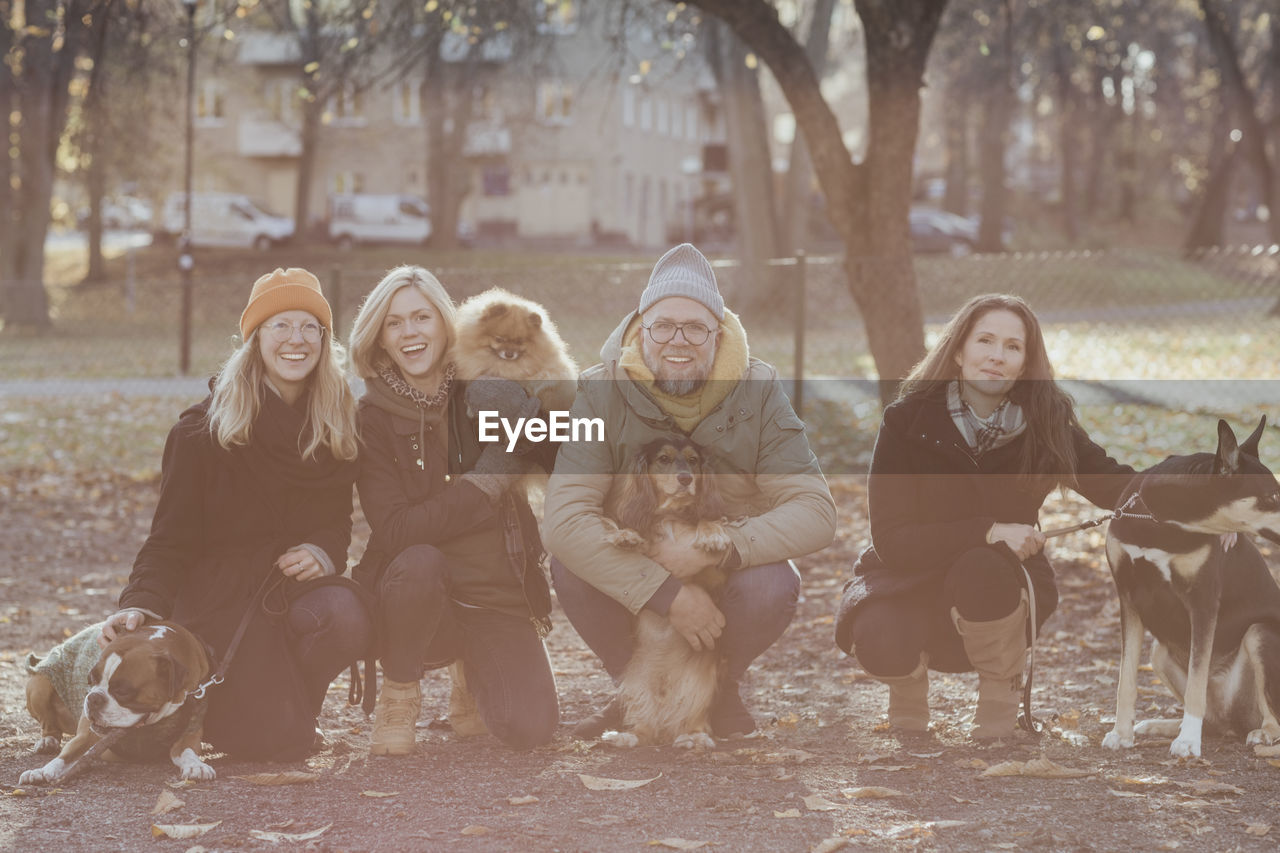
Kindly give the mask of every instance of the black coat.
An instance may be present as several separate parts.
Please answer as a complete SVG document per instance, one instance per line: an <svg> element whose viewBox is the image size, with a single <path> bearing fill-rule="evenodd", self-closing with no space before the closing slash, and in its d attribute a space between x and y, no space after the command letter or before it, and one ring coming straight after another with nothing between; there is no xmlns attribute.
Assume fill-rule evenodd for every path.
<svg viewBox="0 0 1280 853"><path fill-rule="evenodd" d="M210 643L219 656L224 651L252 596L282 553L305 542L322 548L340 574L345 571L350 540L354 463L337 461L323 448L313 460L301 460L298 442L304 419L302 408L289 406L276 393L264 390L264 402L248 445L224 449L211 436L206 419L211 397L185 410L167 438L163 459L160 495L150 534L136 558L129 581L119 599L120 607L142 607L186 626Z"/></svg>
<svg viewBox="0 0 1280 853"><path fill-rule="evenodd" d="M986 545L986 534L994 522L1037 525L1039 511L1053 484L1033 484L1016 474L1025 434L975 460L947 411L942 382L937 388L901 400L886 408L873 453L869 483L869 502L872 544L856 560L853 579L845 586L836 641L846 648L849 640L841 629L858 603L876 598L910 593L930 585L940 590L944 573L964 552ZM1076 457L1076 490L1097 506L1112 510L1134 470L1114 460L1079 428L1073 434ZM1052 567L1043 551L1022 562L1034 582L1041 623L1057 605L1057 593Z"/></svg>
<svg viewBox="0 0 1280 853"><path fill-rule="evenodd" d="M444 413L431 420L396 415L374 404L371 391L359 402L358 417L361 445L357 486L363 511L371 529L370 544L352 575L372 591L386 566L400 553L413 545L432 545L451 559L450 595L462 602L545 622L550 612L550 594L541 565L543 551L537 524L525 498L514 490L493 504L482 491L459 476L472 468L485 446L479 442L476 427L465 415L463 387L451 394ZM554 463L555 444L542 444L533 458L546 466Z"/></svg>

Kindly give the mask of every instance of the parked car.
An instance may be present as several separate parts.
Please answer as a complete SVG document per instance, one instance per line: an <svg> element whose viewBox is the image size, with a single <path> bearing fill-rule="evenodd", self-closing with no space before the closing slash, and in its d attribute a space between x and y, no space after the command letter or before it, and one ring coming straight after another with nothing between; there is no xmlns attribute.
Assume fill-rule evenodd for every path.
<svg viewBox="0 0 1280 853"><path fill-rule="evenodd" d="M341 248L349 248L358 243L401 243L420 244L426 242L432 232L429 205L418 196L399 194L337 194L330 197L328 229L329 238Z"/></svg>
<svg viewBox="0 0 1280 853"><path fill-rule="evenodd" d="M126 195L121 195L111 198L103 198L100 209L103 227L107 229L122 230L151 229L153 210L151 203L142 198ZM86 228L88 224L89 212L88 208L82 208L77 213L77 222L80 228Z"/></svg>
<svg viewBox="0 0 1280 853"><path fill-rule="evenodd" d="M954 256L963 256L973 251L977 241L977 223L967 218L931 207L913 206L908 213L913 251L924 253L948 253Z"/></svg>
<svg viewBox="0 0 1280 853"><path fill-rule="evenodd" d="M191 245L195 247L249 247L265 250L292 237L294 233L293 220L272 213L246 195L221 192L197 192L192 195L191 220L192 224ZM185 194L180 191L168 195L162 212L161 237L176 238L183 231Z"/></svg>

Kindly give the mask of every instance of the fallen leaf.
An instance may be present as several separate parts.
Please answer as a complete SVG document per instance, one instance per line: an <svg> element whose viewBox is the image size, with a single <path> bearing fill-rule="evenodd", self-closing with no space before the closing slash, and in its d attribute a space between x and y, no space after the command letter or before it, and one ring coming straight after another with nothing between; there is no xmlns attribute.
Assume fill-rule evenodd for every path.
<svg viewBox="0 0 1280 853"><path fill-rule="evenodd" d="M882 765L875 764L867 766L866 770L876 770L886 772L894 772L906 770L912 770L921 769L916 765Z"/></svg>
<svg viewBox="0 0 1280 853"><path fill-rule="evenodd" d="M828 811L840 808L835 804L818 795L811 795L801 798L807 809L813 811Z"/></svg>
<svg viewBox="0 0 1280 853"><path fill-rule="evenodd" d="M810 849L810 853L831 853L844 847L849 843L847 838L837 837L833 837L823 840Z"/></svg>
<svg viewBox="0 0 1280 853"><path fill-rule="evenodd" d="M814 754L800 749L792 748L785 748L774 752L768 753L759 757L760 763L781 763L794 760L798 763L803 763L813 758Z"/></svg>
<svg viewBox="0 0 1280 853"><path fill-rule="evenodd" d="M249 830L251 836L258 839L274 843L288 842L292 843L305 842L317 838L329 829L334 824L330 823L311 831L303 833L288 833L275 831Z"/></svg>
<svg viewBox="0 0 1280 853"><path fill-rule="evenodd" d="M263 773L233 776L233 778L248 782L255 785L266 786L276 786L306 783L314 781L320 778L320 774L306 771L289 770L276 773Z"/></svg>
<svg viewBox="0 0 1280 853"><path fill-rule="evenodd" d="M483 825L468 825L461 830L459 834L466 836L473 836L486 835L493 831L491 828Z"/></svg>
<svg viewBox="0 0 1280 853"><path fill-rule="evenodd" d="M593 776L586 774L577 774L584 786L590 790L627 790L642 787L662 777L660 772L658 776L641 780L627 780L613 779Z"/></svg>
<svg viewBox="0 0 1280 853"><path fill-rule="evenodd" d="M1201 796L1219 794L1236 795L1245 793L1244 789L1226 783L1209 780L1201 780L1194 782L1174 782L1174 786L1190 790L1195 796Z"/></svg>
<svg viewBox="0 0 1280 853"><path fill-rule="evenodd" d="M1026 762L1008 761L992 766L979 774L979 778L1021 776L1039 778L1077 778L1094 775L1094 771L1071 769L1055 763L1044 757L1040 757Z"/></svg>
<svg viewBox="0 0 1280 853"><path fill-rule="evenodd" d="M960 759L955 762L955 766L965 769L977 769L982 770L987 768L991 765L981 759L975 758L971 759Z"/></svg>
<svg viewBox="0 0 1280 853"><path fill-rule="evenodd" d="M955 795L951 795L951 797L956 803L963 804L967 804L978 805L977 801L966 799Z"/></svg>
<svg viewBox="0 0 1280 853"><path fill-rule="evenodd" d="M1137 777L1119 776L1108 777L1108 781L1124 785L1147 786L1156 786L1169 784L1170 780L1164 777L1156 776Z"/></svg>
<svg viewBox="0 0 1280 853"><path fill-rule="evenodd" d="M173 780L166 783L170 788L181 789L193 787L198 784L196 780L190 779L184 779L182 780Z"/></svg>
<svg viewBox="0 0 1280 853"><path fill-rule="evenodd" d="M508 800L509 804L514 805L526 805L539 802L539 798L532 795L526 795L528 796L514 797L510 797Z"/></svg>
<svg viewBox="0 0 1280 853"><path fill-rule="evenodd" d="M944 754L944 751L937 751L939 752L925 753L908 753L909 756L921 759L932 759L940 757Z"/></svg>
<svg viewBox="0 0 1280 853"><path fill-rule="evenodd" d="M802 815L799 810L795 808L791 808L784 811L779 811L775 810L773 813L775 818L787 819L792 818L798 818Z"/></svg>
<svg viewBox="0 0 1280 853"><path fill-rule="evenodd" d="M171 825L161 825L153 824L150 829L154 838L167 837L175 839L189 839L201 836L218 826L222 820L207 824Z"/></svg>
<svg viewBox="0 0 1280 853"><path fill-rule="evenodd" d="M1280 757L1280 743L1271 745L1256 744L1254 747L1254 755L1260 757Z"/></svg>
<svg viewBox="0 0 1280 853"><path fill-rule="evenodd" d="M864 799L880 799L906 796L905 794L892 788L871 786L862 787L846 788L841 790L841 794L847 798Z"/></svg>
<svg viewBox="0 0 1280 853"><path fill-rule="evenodd" d="M1252 836L1259 837L1267 835L1271 829L1271 825L1267 824L1248 824L1245 829L1245 833Z"/></svg>
<svg viewBox="0 0 1280 853"><path fill-rule="evenodd" d="M651 840L646 843L650 846L657 846L680 850L693 850L706 846L710 842L702 841L695 841L678 838L668 838Z"/></svg>
<svg viewBox="0 0 1280 853"><path fill-rule="evenodd" d="M398 796L400 792L387 792L371 790L361 791L362 796L373 798L385 798Z"/></svg>
<svg viewBox="0 0 1280 853"><path fill-rule="evenodd" d="M154 816L162 814L182 808L186 803L168 791L162 791L159 796L157 801L150 814Z"/></svg>
<svg viewBox="0 0 1280 853"><path fill-rule="evenodd" d="M1108 788L1108 793L1113 796L1121 798L1139 798L1147 796L1139 792L1122 791Z"/></svg>

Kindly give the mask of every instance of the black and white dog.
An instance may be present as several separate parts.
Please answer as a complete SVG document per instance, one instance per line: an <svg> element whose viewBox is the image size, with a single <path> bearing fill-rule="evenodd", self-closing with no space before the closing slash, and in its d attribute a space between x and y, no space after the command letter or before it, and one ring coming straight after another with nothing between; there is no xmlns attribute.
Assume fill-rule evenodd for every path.
<svg viewBox="0 0 1280 853"><path fill-rule="evenodd" d="M1133 746L1135 734L1174 738L1170 750L1174 756L1200 756L1203 726L1247 734L1246 744L1280 741L1280 590L1260 552L1244 534L1255 533L1280 543L1280 484L1258 457L1258 444L1266 423L1265 417L1242 445L1226 422L1219 420L1217 453L1172 456L1133 479L1121 500L1121 515L1111 521L1105 547L1121 605L1122 647L1115 725L1102 742L1110 750ZM1137 674L1144 627L1153 633L1152 668L1185 706L1182 720L1149 720L1134 726Z"/></svg>

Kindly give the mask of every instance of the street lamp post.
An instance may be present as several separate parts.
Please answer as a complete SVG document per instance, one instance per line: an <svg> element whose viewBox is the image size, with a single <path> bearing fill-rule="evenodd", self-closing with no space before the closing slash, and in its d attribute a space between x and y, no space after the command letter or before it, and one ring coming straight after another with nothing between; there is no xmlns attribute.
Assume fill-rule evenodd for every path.
<svg viewBox="0 0 1280 853"><path fill-rule="evenodd" d="M187 86L186 99L183 230L179 243L179 265L182 278L181 310L180 373L185 376L189 374L191 353L191 323L193 292L193 259L191 255L192 211L193 143L196 51L195 46L195 14L199 0L181 0L187 14Z"/></svg>

